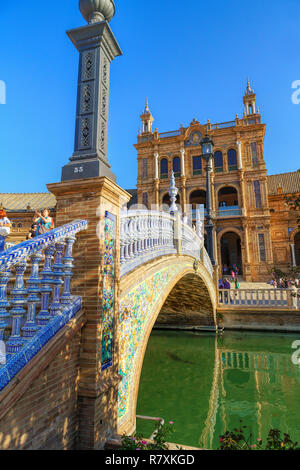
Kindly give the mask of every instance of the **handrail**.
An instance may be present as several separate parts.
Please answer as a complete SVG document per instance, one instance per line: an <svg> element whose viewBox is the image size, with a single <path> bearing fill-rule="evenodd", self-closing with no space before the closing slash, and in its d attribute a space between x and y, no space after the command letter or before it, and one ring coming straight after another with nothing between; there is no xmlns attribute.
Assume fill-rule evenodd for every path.
<svg viewBox="0 0 300 470"><path fill-rule="evenodd" d="M12 247L5 251L0 256L0 271L3 271L17 263L18 263L35 253L36 251L40 251L46 249L50 245L59 241L65 238L69 235L74 235L80 231L84 230L88 227L88 222L84 220L77 220L73 222L52 230L44 234L38 236L30 240L25 241Z"/></svg>
<svg viewBox="0 0 300 470"><path fill-rule="evenodd" d="M139 419L147 421L159 422L161 426L164 426L165 422L163 418L157 417L151 417L140 415L136 415L136 418ZM158 431L156 428L155 430L151 435L149 438L150 441L152 441L155 437L157 435Z"/></svg>
<svg viewBox="0 0 300 470"><path fill-rule="evenodd" d="M200 237L188 224L182 221L179 215L175 216L168 213L152 210L132 210L127 211L123 211L121 215L120 251L121 277L134 269L149 261L164 255L178 254L180 249L183 255L185 254L200 260L201 254L201 250L204 245L204 237Z"/></svg>
<svg viewBox="0 0 300 470"><path fill-rule="evenodd" d="M3 366L3 356L0 366L0 391L4 388L10 381L43 347L81 308L82 298L71 294L71 281L73 274L73 246L76 240L75 236L79 231L87 229L88 222L84 220L75 221L19 244L3 252L0 257L0 342L5 351L5 361ZM12 268L14 268L15 276L13 289L8 289ZM27 261L30 261L30 271L29 278L25 281L25 274L27 270ZM43 268L39 267L43 262Z"/></svg>
<svg viewBox="0 0 300 470"><path fill-rule="evenodd" d="M292 288L286 289L276 289L272 288L266 289L247 289L243 288L237 289L220 289L219 287L218 291L219 307L236 307L240 308L244 307L267 308L279 308L298 309L300 306L300 298L297 289Z"/></svg>

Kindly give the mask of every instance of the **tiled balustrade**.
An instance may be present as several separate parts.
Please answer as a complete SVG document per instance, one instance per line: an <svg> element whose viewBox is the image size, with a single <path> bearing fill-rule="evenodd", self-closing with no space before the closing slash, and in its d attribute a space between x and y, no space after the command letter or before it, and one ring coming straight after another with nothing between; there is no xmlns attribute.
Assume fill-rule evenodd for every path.
<svg viewBox="0 0 300 470"><path fill-rule="evenodd" d="M9 382L37 353L81 308L81 297L71 295L71 283L73 263L72 250L76 239L75 234L87 228L87 221L81 220L73 222L15 246L3 252L0 257L0 339L2 346L1 351L5 351L4 358L2 353L0 360L0 390L4 388ZM25 274L28 267L30 267L30 277L25 281ZM9 280L14 277L13 289L9 289Z"/></svg>
<svg viewBox="0 0 300 470"><path fill-rule="evenodd" d="M141 210L129 211L122 212L121 221L121 235L120 239L121 251L120 255L121 269L121 276L125 275L137 267L151 260L159 257L165 255L177 254L180 248L181 253L192 256L197 259L201 259L201 249L205 251L204 246L204 238L187 224L180 220L179 216L174 216L165 212Z"/></svg>
<svg viewBox="0 0 300 470"><path fill-rule="evenodd" d="M219 289L219 303L220 307L235 307L242 308L244 307L270 309L278 308L285 309L295 309L299 308L299 299L297 289Z"/></svg>

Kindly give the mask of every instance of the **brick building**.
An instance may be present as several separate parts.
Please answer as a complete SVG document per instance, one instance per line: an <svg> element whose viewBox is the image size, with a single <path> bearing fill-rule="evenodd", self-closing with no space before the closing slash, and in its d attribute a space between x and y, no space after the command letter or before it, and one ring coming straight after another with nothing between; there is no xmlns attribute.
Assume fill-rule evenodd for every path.
<svg viewBox="0 0 300 470"><path fill-rule="evenodd" d="M201 138L207 134L211 137L214 143L214 168L211 174L212 192L212 202L215 229L214 240L217 263L221 269L237 264L245 279L251 281L265 280L269 278L268 272L274 265L283 269L300 264L300 239L297 222L297 214L286 205L286 195L300 195L300 172L268 176L264 156L264 141L266 126L262 121L256 102L256 95L248 82L243 100L244 108L243 117L229 122L213 124L209 121L205 124L194 119L188 127L182 127L176 131L161 133L152 129L154 119L147 104L141 116L142 129L139 133L136 146L138 163L137 196L138 203L149 207L153 205L163 207L169 203L168 191L170 175L173 169L176 179L176 185L179 189L178 202L183 213L193 216L197 204L206 204L206 164L201 155Z"/></svg>
<svg viewBox="0 0 300 470"><path fill-rule="evenodd" d="M264 154L264 141L266 126L262 121L256 102L256 95L248 82L243 101L245 109L241 120L237 115L234 121L213 124L209 122L203 124L194 119L188 127L182 127L176 131L161 133L152 130L154 119L147 103L141 118L143 125L136 144L138 165L137 190L128 190L132 197L130 204L142 204L148 207L155 205L167 209L169 202L168 190L171 171L173 169L179 191L178 202L183 212L194 217L196 204L206 204L206 165L201 155L201 139L207 132L214 142L214 167L211 176L212 190L212 201L215 229L214 241L217 263L221 269L237 264L245 279L249 281L267 280L269 276L268 271L274 266L286 270L291 266L300 266L300 232L297 221L300 215L290 209L286 202L287 196L300 196L300 171L275 175L267 175ZM56 198L50 193L26 194L0 194L0 203L6 209L14 227L8 241L19 242L24 241L31 225L35 210L49 208L55 221Z"/></svg>

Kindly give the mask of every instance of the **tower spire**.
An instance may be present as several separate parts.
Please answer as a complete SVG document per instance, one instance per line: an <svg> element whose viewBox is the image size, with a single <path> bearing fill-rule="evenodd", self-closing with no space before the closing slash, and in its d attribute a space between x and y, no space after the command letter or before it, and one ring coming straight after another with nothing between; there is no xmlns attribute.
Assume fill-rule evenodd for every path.
<svg viewBox="0 0 300 470"><path fill-rule="evenodd" d="M246 95L254 94L254 92L251 87L250 85L249 76L247 76L247 84L246 91Z"/></svg>
<svg viewBox="0 0 300 470"><path fill-rule="evenodd" d="M247 116L251 115L256 114L256 95L250 84L249 77L247 77L247 85L244 97L243 98L243 102L245 106L245 113Z"/></svg>
<svg viewBox="0 0 300 470"><path fill-rule="evenodd" d="M152 125L154 121L154 119L149 108L149 102L147 97L146 100L146 105L143 114L140 116L143 124L143 133L152 133Z"/></svg>
<svg viewBox="0 0 300 470"><path fill-rule="evenodd" d="M146 101L145 112L150 112L148 98L147 96Z"/></svg>

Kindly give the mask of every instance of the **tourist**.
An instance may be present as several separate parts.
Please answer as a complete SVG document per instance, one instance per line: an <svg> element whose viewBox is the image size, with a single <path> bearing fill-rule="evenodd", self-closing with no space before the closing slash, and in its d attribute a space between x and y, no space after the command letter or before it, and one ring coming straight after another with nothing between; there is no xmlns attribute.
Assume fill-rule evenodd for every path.
<svg viewBox="0 0 300 470"><path fill-rule="evenodd" d="M225 278L224 277L223 284L223 288L225 289L224 296L224 302L228 304L229 297L228 290L232 289L231 288L231 285L229 281Z"/></svg>
<svg viewBox="0 0 300 470"><path fill-rule="evenodd" d="M223 301L223 292L222 294L221 290L224 289L223 281L224 280L220 279L218 284L219 290L219 300L221 304Z"/></svg>
<svg viewBox="0 0 300 470"><path fill-rule="evenodd" d="M237 278L236 276L235 281L235 289L238 290L240 286L239 283L238 279Z"/></svg>
<svg viewBox="0 0 300 470"><path fill-rule="evenodd" d="M34 224L38 225L37 226L37 230L36 235L40 235L45 233L53 229L54 228L54 224L53 220L49 215L49 211L45 208L41 213L37 211L33 220Z"/></svg>
<svg viewBox="0 0 300 470"><path fill-rule="evenodd" d="M33 224L32 223L31 228L26 238L26 240L29 240L35 237L36 237L37 233L37 224Z"/></svg>
<svg viewBox="0 0 300 470"><path fill-rule="evenodd" d="M6 211L2 208L1 210L0 208L0 252L4 251L5 247L5 241L6 237L10 234L10 231L12 226L10 221L7 217Z"/></svg>
<svg viewBox="0 0 300 470"><path fill-rule="evenodd" d="M235 282L236 274L233 268L231 271L232 282Z"/></svg>

